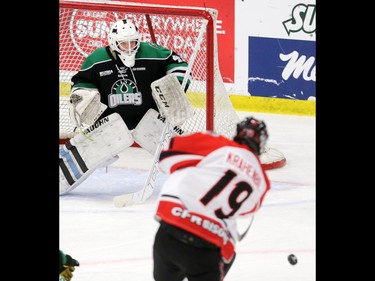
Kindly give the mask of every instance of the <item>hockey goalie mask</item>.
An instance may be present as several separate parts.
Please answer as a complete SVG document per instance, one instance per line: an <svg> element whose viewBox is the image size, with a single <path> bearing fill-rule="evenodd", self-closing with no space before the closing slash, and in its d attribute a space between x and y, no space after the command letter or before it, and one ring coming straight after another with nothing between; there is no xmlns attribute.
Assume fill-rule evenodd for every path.
<svg viewBox="0 0 375 281"><path fill-rule="evenodd" d="M258 155L260 155L268 139L268 135L267 128L264 122L256 119L252 117L248 117L242 121L237 124L237 130L236 135L233 140L238 143L247 145L248 147Z"/></svg>
<svg viewBox="0 0 375 281"><path fill-rule="evenodd" d="M138 28L131 22L125 19L116 22L112 27L108 35L108 40L110 48L117 53L122 62L128 67L133 67L135 63L135 56L140 46L140 36L138 32Z"/></svg>

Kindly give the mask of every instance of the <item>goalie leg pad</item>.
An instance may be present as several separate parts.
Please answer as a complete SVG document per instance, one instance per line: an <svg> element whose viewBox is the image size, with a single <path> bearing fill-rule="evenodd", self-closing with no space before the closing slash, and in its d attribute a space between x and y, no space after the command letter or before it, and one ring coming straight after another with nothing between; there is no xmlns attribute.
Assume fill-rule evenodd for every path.
<svg viewBox="0 0 375 281"><path fill-rule="evenodd" d="M74 189L79 185L85 180L87 179L90 174L91 174L98 168L101 167L109 166L120 158L117 154L116 156L108 158L108 160L104 161L105 162L99 164L98 167L94 169L89 169L83 174L78 174L79 179L75 181L70 175L71 171L67 168L63 160L62 162L60 158L60 186L59 195L63 195L68 193Z"/></svg>
<svg viewBox="0 0 375 281"><path fill-rule="evenodd" d="M96 170L99 166L108 165L118 159L118 153L132 145L134 140L125 124L119 114L114 113L100 120L88 128L81 134L77 134L60 149L60 157L59 161L60 171L60 195L69 192L85 180L89 174Z"/></svg>
<svg viewBox="0 0 375 281"><path fill-rule="evenodd" d="M154 109L149 109L135 128L132 133L134 139L141 147L147 151L152 155L154 155L158 144L159 144L161 136L165 123L165 118ZM172 135L181 135L185 133L180 126L175 126L173 129Z"/></svg>

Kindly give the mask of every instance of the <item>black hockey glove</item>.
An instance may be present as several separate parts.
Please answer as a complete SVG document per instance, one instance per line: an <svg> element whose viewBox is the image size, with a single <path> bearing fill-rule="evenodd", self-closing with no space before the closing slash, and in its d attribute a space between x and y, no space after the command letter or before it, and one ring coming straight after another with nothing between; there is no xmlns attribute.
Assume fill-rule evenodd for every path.
<svg viewBox="0 0 375 281"><path fill-rule="evenodd" d="M79 262L71 257L70 255L65 255L66 257L66 262L62 266L60 269L60 276L65 277L63 278L67 281L69 281L71 280L73 276L72 272L74 272L75 268L75 266L79 266Z"/></svg>

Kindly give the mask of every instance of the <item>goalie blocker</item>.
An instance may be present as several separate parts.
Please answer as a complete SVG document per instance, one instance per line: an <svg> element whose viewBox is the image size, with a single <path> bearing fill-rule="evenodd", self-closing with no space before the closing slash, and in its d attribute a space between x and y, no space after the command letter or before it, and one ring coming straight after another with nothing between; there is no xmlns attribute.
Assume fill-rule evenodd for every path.
<svg viewBox="0 0 375 281"><path fill-rule="evenodd" d="M194 109L189 102L185 93L181 86L181 85L177 78L174 74L169 74L151 83L152 94L161 115L165 117L170 124L174 126L182 125L186 120L194 116Z"/></svg>

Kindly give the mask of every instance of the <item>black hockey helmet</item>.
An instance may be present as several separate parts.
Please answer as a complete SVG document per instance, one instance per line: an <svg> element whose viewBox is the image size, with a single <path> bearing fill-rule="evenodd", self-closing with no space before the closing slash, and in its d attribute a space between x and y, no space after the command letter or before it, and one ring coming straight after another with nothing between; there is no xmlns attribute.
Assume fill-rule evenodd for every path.
<svg viewBox="0 0 375 281"><path fill-rule="evenodd" d="M242 121L237 124L237 129L236 134L233 140L238 143L247 145L248 147L258 155L260 155L263 149L268 138L268 134L266 124L262 121L256 119L252 117L247 117Z"/></svg>

